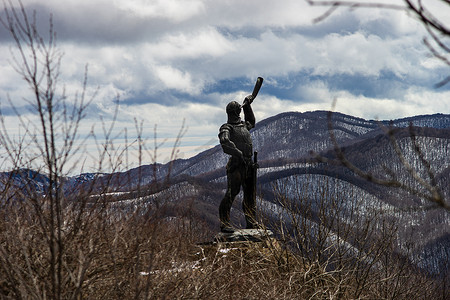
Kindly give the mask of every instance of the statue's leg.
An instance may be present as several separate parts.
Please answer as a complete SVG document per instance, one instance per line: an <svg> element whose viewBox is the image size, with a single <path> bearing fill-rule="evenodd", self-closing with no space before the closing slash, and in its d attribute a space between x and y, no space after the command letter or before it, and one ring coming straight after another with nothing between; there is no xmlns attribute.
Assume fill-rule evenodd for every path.
<svg viewBox="0 0 450 300"><path fill-rule="evenodd" d="M223 199L220 204L219 209L220 226L222 231L225 229L231 229L230 217L230 213L233 202L237 194L239 193L241 184L241 175L238 169L237 169L232 172L227 172L227 181L228 183L227 190Z"/></svg>
<svg viewBox="0 0 450 300"><path fill-rule="evenodd" d="M246 221L246 228L251 229L258 228L256 217L256 195L254 189L253 167L249 167L246 173L245 179L243 182L244 197L243 204L243 209Z"/></svg>

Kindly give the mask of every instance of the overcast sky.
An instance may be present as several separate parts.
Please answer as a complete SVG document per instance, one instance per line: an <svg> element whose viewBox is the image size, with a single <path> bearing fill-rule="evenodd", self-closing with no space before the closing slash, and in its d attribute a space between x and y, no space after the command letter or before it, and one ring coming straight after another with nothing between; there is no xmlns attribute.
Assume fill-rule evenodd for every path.
<svg viewBox="0 0 450 300"><path fill-rule="evenodd" d="M155 123L159 137L168 139L164 145L170 147L184 121L187 131L182 140L178 157L186 158L217 144L218 127L226 121L225 106L231 100L242 101L252 90L256 77L261 76L266 80L253 106L258 121L282 112L295 111L329 110L333 99L337 99L336 111L368 119L390 119L423 114L450 113L450 83L436 90L433 85L449 75L449 68L430 56L422 41L426 33L422 25L402 12L376 9L339 10L320 23L312 23L326 9L307 5L306 1L234 0L23 0L26 10L37 12L38 24L43 33L48 32L49 15L52 14L59 48L64 52L61 68L61 83L69 93L81 89L85 67L88 66L88 95L99 89L81 127L81 136L87 135L93 125L101 131L100 117L108 121L114 112L114 100L118 95L120 103L116 130L127 128L128 137L133 136L135 120L143 121L144 137L152 140ZM8 95L18 107L26 109L27 105L23 98L29 96L25 83L10 65L13 44L3 27L0 31L0 97L3 114L7 117L11 132L18 129L7 100ZM439 1L423 1L430 3L430 9L444 20L450 13L436 6ZM166 161L169 155L163 150L157 160ZM86 147L88 152L94 148L93 144ZM136 158L129 158L135 165Z"/></svg>

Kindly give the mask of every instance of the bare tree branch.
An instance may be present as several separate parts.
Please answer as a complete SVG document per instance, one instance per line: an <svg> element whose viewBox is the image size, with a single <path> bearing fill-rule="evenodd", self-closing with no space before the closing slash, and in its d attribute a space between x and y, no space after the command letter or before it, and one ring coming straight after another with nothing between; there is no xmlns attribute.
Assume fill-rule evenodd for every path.
<svg viewBox="0 0 450 300"><path fill-rule="evenodd" d="M350 1L324 1L304 0L312 6L321 6L330 8L318 17L314 19L314 22L320 22L327 18L331 15L340 7L351 9L365 8L374 9L384 9L404 11L410 14L424 25L428 33L436 44L436 46L432 46L428 39L424 38L424 43L433 56L450 66L450 48L444 40L450 38L450 30L443 21L439 19L429 11L422 1L403 0L404 5L390 4L373 1L374 2ZM443 86L450 82L450 75L448 77L436 84L435 87L438 88ZM441 3L448 6L449 12L450 14L450 1L446 0L441 0Z"/></svg>

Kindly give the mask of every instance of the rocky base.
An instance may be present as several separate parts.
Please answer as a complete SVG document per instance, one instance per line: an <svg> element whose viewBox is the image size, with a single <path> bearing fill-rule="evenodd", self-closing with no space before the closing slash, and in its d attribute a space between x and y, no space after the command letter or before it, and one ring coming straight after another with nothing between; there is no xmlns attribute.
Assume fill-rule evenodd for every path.
<svg viewBox="0 0 450 300"><path fill-rule="evenodd" d="M268 240L273 238L273 234L272 231L265 229L236 229L236 231L229 233L221 232L216 235L213 242L260 242Z"/></svg>

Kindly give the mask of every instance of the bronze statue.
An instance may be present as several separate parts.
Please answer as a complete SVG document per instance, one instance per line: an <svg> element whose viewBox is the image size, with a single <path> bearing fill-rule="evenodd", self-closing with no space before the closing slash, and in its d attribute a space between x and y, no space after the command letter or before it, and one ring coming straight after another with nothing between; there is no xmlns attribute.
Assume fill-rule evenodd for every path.
<svg viewBox="0 0 450 300"><path fill-rule="evenodd" d="M230 102L226 107L226 111L228 118L227 122L220 127L219 134L220 143L224 152L231 156L226 166L228 187L224 197L220 204L219 209L220 227L222 232L234 232L234 228L230 225L230 211L234 200L242 186L244 194L243 209L246 221L246 228L251 229L258 228L256 217L256 177L257 161L252 161L253 147L249 130L255 127L255 119L251 104L255 98L261 86L263 79L259 76L252 95L246 97L242 106L238 102L234 101ZM240 119L241 108L244 112L244 121Z"/></svg>

